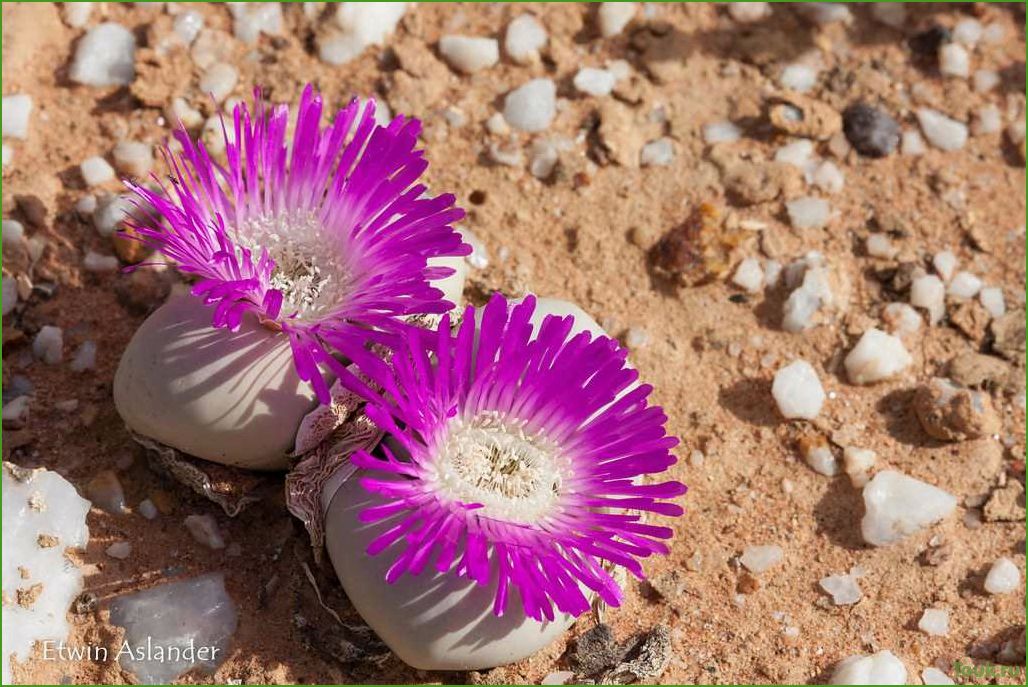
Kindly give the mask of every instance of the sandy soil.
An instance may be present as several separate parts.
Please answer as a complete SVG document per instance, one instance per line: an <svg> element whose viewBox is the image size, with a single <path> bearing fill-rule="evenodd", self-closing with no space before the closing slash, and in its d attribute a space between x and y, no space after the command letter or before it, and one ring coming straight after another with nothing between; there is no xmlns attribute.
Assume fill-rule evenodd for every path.
<svg viewBox="0 0 1028 687"><path fill-rule="evenodd" d="M443 4L410 10L386 49L373 48L344 67L327 66L312 55L312 31L299 6L286 7L286 32L250 48L231 38L231 16L223 6L197 5L241 72L236 96L260 84L274 100L293 100L309 80L340 106L353 94L379 94L397 111L423 117L431 187L455 192L490 254L489 268L473 273L466 295L476 302L495 289L516 296L527 290L576 301L619 337L636 328L647 335L631 354L683 442L674 475L691 486L670 557L647 562L648 575L666 584L674 573L679 593L666 599L633 580L626 605L607 618L620 639L665 623L672 627L673 655L660 683L825 682L834 663L851 654L889 648L906 662L911 681L929 664L948 670L954 659L994 660L999 643L1024 629L1025 593L989 597L982 590L983 575L1000 555L1025 568L1024 509L1011 521L972 522L993 489L1024 480L1025 414L1013 399L1024 387L1024 352L1004 362L1014 382L992 392L1002 428L995 436L958 443L939 443L925 434L911 411L911 391L964 351L992 352L990 334L946 321L907 340L915 362L902 376L862 388L847 383L841 358L891 298L881 279L897 263L869 257L862 244L872 226L890 232L903 260L920 262L947 247L987 283L1003 287L1009 308L1023 311L1025 276L1025 175L1022 155L1002 133L972 137L961 151L872 159L816 147L845 173L845 189L830 199L836 213L826 230L791 230L780 197L750 204L726 193L722 171L700 133L703 124L730 117L746 134L730 153L759 163L786 141L762 115L781 67L811 52L824 64L812 97L838 111L859 99L882 105L908 129L917 127L911 110L926 102L965 122L983 104L996 103L1008 121L1024 117L1024 8L1018 7L913 5L903 33L875 23L857 6L852 24L816 27L783 5L758 25L738 25L712 4L654 6L649 23L640 16L619 37L598 39L593 6L562 4L513 6ZM35 102L29 140L14 143L15 163L3 173L3 212L49 242L33 280L53 286L3 321L4 388L15 373L29 377L36 390L27 426L3 431L3 460L57 470L81 488L103 468L118 472L132 507L148 496L164 511L158 519L90 512L91 545L80 557L87 589L101 601L94 613L70 614L74 641L112 643L120 632L106 621L111 597L165 580L222 569L241 616L230 657L213 676L191 674L186 682L535 682L567 665L565 650L596 621L584 617L565 638L523 663L480 674L430 674L411 670L394 657L343 663L330 656L334 636L294 625L294 611L316 618L300 563L311 559L305 535L276 494L229 520L218 508L150 470L145 454L129 437L111 401L111 383L120 353L134 330L162 296L159 279L84 272L80 261L88 248L110 254L110 245L72 207L86 192L76 166L90 155L106 155L121 137L158 143L168 134L161 108L179 94L201 109L209 107L197 87L198 72L184 50L159 59L138 51L139 77L132 90L81 88L66 79L70 55L82 31L67 28L54 5L3 3L3 90L31 94ZM798 458L797 441L806 432L877 451L879 464L940 485L961 500L956 515L893 546L871 549L858 535L863 503L845 476L830 479L813 472ZM547 135L581 136L550 182L488 161L485 122L508 90L540 74L553 77L565 101ZM850 283L848 304L804 335L780 330L782 289L751 297L724 283L724 267L747 255L788 261L818 249ZM651 269L648 253L661 235L684 222L701 201L715 205L723 217L763 222L764 230L745 234L728 255L707 261L712 277L692 287L669 284ZM551 38L542 63L525 67L506 61L473 77L459 76L438 60L434 45L445 32L498 36L511 18L527 10L542 18ZM973 52L974 67L999 70L1003 81L987 95L912 58L904 39L935 24L950 26L965 15L1004 26L1006 38ZM814 363L831 398L815 423L785 422L777 415L769 390L775 368L797 356ZM46 323L64 328L66 354L87 338L99 343L98 368L83 374L31 362L30 339ZM116 664L33 661L15 669L26 682L124 683L130 679ZM609 59L628 59L634 76L608 99L576 96L570 82L580 65L602 66ZM105 4L93 12L133 28L143 46L170 31L160 6ZM192 513L211 513L241 553L233 557L198 546L181 523ZM862 565L863 600L852 606L833 607L817 580ZM736 560L746 546L771 543L784 547L784 562L754 580ZM639 168L637 148L662 134L672 137L677 155L669 167ZM926 607L950 609L949 636L929 637L916 628ZM134 553L124 562L104 555L116 540L130 540ZM359 623L340 592L328 598L352 623ZM17 274L21 263L4 248L4 275ZM447 123L447 107L464 113L463 126ZM54 406L70 398L80 403L72 413ZM320 572L321 586L332 589L331 574Z"/></svg>

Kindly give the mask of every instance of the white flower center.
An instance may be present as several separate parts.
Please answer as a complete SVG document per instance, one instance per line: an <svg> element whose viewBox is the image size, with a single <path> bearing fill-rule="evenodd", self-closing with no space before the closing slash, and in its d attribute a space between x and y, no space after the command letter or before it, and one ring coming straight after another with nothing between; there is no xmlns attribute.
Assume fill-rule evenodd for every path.
<svg viewBox="0 0 1028 687"><path fill-rule="evenodd" d="M270 280L270 287L282 292L284 300L282 312L285 316L296 314L300 319L313 320L328 314L343 301L352 288L352 271L345 257L334 249L334 241L324 239L322 225L314 214L295 214L257 217L248 221L238 237L239 244L251 250L257 259L262 249L266 249L276 265Z"/></svg>
<svg viewBox="0 0 1028 687"><path fill-rule="evenodd" d="M495 413L484 413L469 421L459 417L450 421L435 464L437 488L448 497L459 502L483 504L478 514L494 519L530 524L537 523L554 509L561 495L561 487L566 469L557 446L542 435L527 433L519 423L508 420Z"/></svg>

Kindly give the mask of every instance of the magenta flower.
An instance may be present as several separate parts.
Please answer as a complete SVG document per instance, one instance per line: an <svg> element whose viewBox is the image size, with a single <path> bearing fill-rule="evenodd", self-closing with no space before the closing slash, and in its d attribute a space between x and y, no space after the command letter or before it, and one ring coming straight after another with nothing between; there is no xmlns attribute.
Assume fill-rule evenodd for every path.
<svg viewBox="0 0 1028 687"><path fill-rule="evenodd" d="M440 572L452 571L484 585L497 581L493 612L502 616L513 586L518 590L525 613L536 620L554 619L554 609L577 616L591 607L586 590L596 592L607 604L619 605L623 594L602 562L617 564L642 578L641 558L669 551L663 541L673 536L671 528L643 522L644 511L675 517L683 512L680 506L665 500L684 494L687 487L675 481L645 484L638 478L667 470L676 460L669 451L679 442L665 433L663 410L646 402L652 387L636 384L637 372L625 365L626 352L611 339L584 332L569 338L573 318L548 316L533 337L534 297L512 307L498 294L488 303L477 325L474 309L467 309L457 335L452 337L447 315L431 338L409 333L388 364L367 355L365 370L384 388L384 397L368 405L368 416L396 442L381 444L384 459L362 451L353 457L354 464L378 474L362 477L362 486L386 501L361 512L363 522L387 521L391 526L366 551L375 556L401 540L406 543L385 577L391 583L405 573L417 575L431 563Z"/></svg>
<svg viewBox="0 0 1028 687"><path fill-rule="evenodd" d="M141 205L156 209L131 225L142 242L177 262L180 270L199 277L192 292L213 308L212 325L237 329L245 312L253 312L268 326L288 334L299 376L312 384L323 403L330 397L322 366L345 378L345 367L333 354L346 358L369 342L394 343L405 326L400 318L407 315L441 313L452 307L428 281L447 277L453 269L427 266L429 258L465 255L471 251L451 225L463 216L450 194L428 198L425 185L416 183L427 166L422 151L414 150L421 123L399 115L386 128L375 125L373 101L362 109L356 98L322 130L322 99L309 84L301 97L292 143L287 142L288 106L267 106L257 92L253 115L244 104L236 107L226 137L227 167L219 164L181 128L174 133L183 150L177 155L163 151L173 174L170 191L163 183L159 193L129 182Z"/></svg>

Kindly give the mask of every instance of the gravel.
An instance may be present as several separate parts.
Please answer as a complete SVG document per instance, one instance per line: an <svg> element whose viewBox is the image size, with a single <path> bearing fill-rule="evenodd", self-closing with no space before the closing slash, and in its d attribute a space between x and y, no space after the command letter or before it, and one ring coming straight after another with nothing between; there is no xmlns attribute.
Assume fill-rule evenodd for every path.
<svg viewBox="0 0 1028 687"><path fill-rule="evenodd" d="M130 215L135 208L130 199L125 196L109 194L100 199L93 214L93 221L97 231L102 236L111 236L118 228L120 223Z"/></svg>
<svg viewBox="0 0 1028 687"><path fill-rule="evenodd" d="M702 129L704 142L710 144L738 141L741 136L741 130L733 123L727 120L705 124Z"/></svg>
<svg viewBox="0 0 1028 687"><path fill-rule="evenodd" d="M773 158L775 162L784 163L794 166L801 170L806 169L810 162L813 151L813 145L812 141L805 139L800 139L783 146L777 149Z"/></svg>
<svg viewBox="0 0 1028 687"><path fill-rule="evenodd" d="M204 20L203 15L195 11L184 11L177 15L173 22L173 29L177 36L187 45L191 45L204 26Z"/></svg>
<svg viewBox="0 0 1028 687"><path fill-rule="evenodd" d="M127 559L131 554L132 548L130 543L122 541L123 542L116 542L107 547L105 551L108 556L117 559Z"/></svg>
<svg viewBox="0 0 1028 687"><path fill-rule="evenodd" d="M919 108L916 113L920 125L926 139L934 146L942 150L949 151L961 149L966 143L968 136L968 129L966 125L930 108Z"/></svg>
<svg viewBox="0 0 1028 687"><path fill-rule="evenodd" d="M982 39L983 33L983 28L980 22L971 18L964 18L957 22L952 31L951 38L956 42L972 48Z"/></svg>
<svg viewBox="0 0 1028 687"><path fill-rule="evenodd" d="M945 75L962 78L968 78L970 75L970 57L966 49L961 45L954 43L949 43L942 46L939 51L939 64L940 72Z"/></svg>
<svg viewBox="0 0 1028 687"><path fill-rule="evenodd" d="M877 158L886 156L894 152L900 141L900 127L896 120L883 109L863 103L848 106L843 113L843 130L848 141L860 155Z"/></svg>
<svg viewBox="0 0 1028 687"><path fill-rule="evenodd" d="M95 369L96 365L97 344L93 341L86 341L81 344L69 366L72 371L77 373Z"/></svg>
<svg viewBox="0 0 1028 687"><path fill-rule="evenodd" d="M887 235L880 233L873 233L868 235L866 242L866 248L868 255L878 258L889 259L894 259L899 252Z"/></svg>
<svg viewBox="0 0 1028 687"><path fill-rule="evenodd" d="M576 90L581 93L594 96L605 96L610 94L614 87L616 80L615 75L609 70L590 67L584 67L577 72L573 80L573 84Z"/></svg>
<svg viewBox="0 0 1028 687"><path fill-rule="evenodd" d="M832 597L833 604L837 606L856 604L862 597L862 592L858 581L859 577L852 569L850 573L830 575L819 580L820 587Z"/></svg>
<svg viewBox="0 0 1028 687"><path fill-rule="evenodd" d="M903 337L919 332L923 321L921 315L910 305L903 303L889 303L883 308L882 319L890 333Z"/></svg>
<svg viewBox="0 0 1028 687"><path fill-rule="evenodd" d="M49 365L55 365L60 363L63 358L63 330L50 324L42 327L33 340L32 349L34 356L38 359Z"/></svg>
<svg viewBox="0 0 1028 687"><path fill-rule="evenodd" d="M812 230L824 228L830 219L831 213L831 207L827 200L811 196L807 196L786 202L786 208L791 225L798 230Z"/></svg>
<svg viewBox="0 0 1028 687"><path fill-rule="evenodd" d="M134 34L122 25L112 22L105 22L91 29L79 40L69 72L69 79L83 85L98 87L130 85L135 78L134 61L136 42Z"/></svg>
<svg viewBox="0 0 1028 687"><path fill-rule="evenodd" d="M979 69L974 72L973 77L973 86L975 91L979 93L986 93L992 91L995 87L999 85L1001 79L999 73L993 70L983 69Z"/></svg>
<svg viewBox="0 0 1028 687"><path fill-rule="evenodd" d="M532 80L508 93L505 97L503 115L507 123L516 129L530 133L542 131L549 127L556 114L556 88L553 80L540 78Z"/></svg>
<svg viewBox="0 0 1028 687"><path fill-rule="evenodd" d="M921 678L924 685L951 685L955 684L953 680L947 676L944 672L934 667L925 667L921 673Z"/></svg>
<svg viewBox="0 0 1028 687"><path fill-rule="evenodd" d="M640 165L645 167L648 166L666 166L672 163L674 159L674 148L671 139L666 137L663 137L647 143L643 146L640 152Z"/></svg>
<svg viewBox="0 0 1028 687"><path fill-rule="evenodd" d="M833 194L841 192L845 185L845 178L842 172L835 163L828 161L824 161L817 166L813 174L812 180L815 186L828 193Z"/></svg>
<svg viewBox="0 0 1028 687"><path fill-rule="evenodd" d="M199 87L202 92L211 96L215 101L220 103L231 94L238 81L238 72L233 65L223 62L216 62L205 71L199 82Z"/></svg>
<svg viewBox="0 0 1028 687"><path fill-rule="evenodd" d="M802 456L809 467L819 474L829 477L835 476L839 472L838 462L827 442L821 436L814 440L801 440L800 447Z"/></svg>
<svg viewBox="0 0 1028 687"><path fill-rule="evenodd" d="M539 59L539 52L547 43L547 33L543 25L532 14L523 14L516 18L508 25L504 42L504 50L513 61L519 64L529 64Z"/></svg>
<svg viewBox="0 0 1028 687"><path fill-rule="evenodd" d="M213 516L208 514L200 515L193 514L186 517L184 521L185 527L196 541L211 549L216 550L224 549L226 545L216 521Z"/></svg>
<svg viewBox="0 0 1028 687"><path fill-rule="evenodd" d="M940 278L934 275L924 275L915 278L911 281L909 298L912 306L923 308L928 311L930 324L937 324L945 314L945 297L946 287Z"/></svg>
<svg viewBox="0 0 1028 687"><path fill-rule="evenodd" d="M823 406L826 396L816 371L809 363L803 360L797 360L778 370L774 377L772 385L772 395L782 416L788 419L804 419L811 420L817 417Z"/></svg>
<svg viewBox="0 0 1028 687"><path fill-rule="evenodd" d="M759 545L747 547L739 558L740 562L746 569L755 574L760 574L781 562L784 556L783 550L780 546L774 545Z"/></svg>
<svg viewBox="0 0 1028 687"><path fill-rule="evenodd" d="M870 655L859 655L851 656L838 663L829 682L834 685L901 685L906 683L907 672L903 662L887 649Z"/></svg>
<svg viewBox="0 0 1028 687"><path fill-rule="evenodd" d="M1002 289L998 287L984 287L979 293L979 300L981 304L989 313L994 318L1002 317L1006 312L1005 298Z"/></svg>
<svg viewBox="0 0 1028 687"><path fill-rule="evenodd" d="M864 333L856 345L845 358L844 363L849 381L859 385L872 384L896 376L912 363L912 359L900 339L872 327Z"/></svg>
<svg viewBox="0 0 1028 687"><path fill-rule="evenodd" d="M907 9L905 5L901 3L877 2L871 4L871 13L873 18L877 21L885 25L898 29L903 27L906 21L907 15Z"/></svg>
<svg viewBox="0 0 1028 687"><path fill-rule="evenodd" d="M6 138L27 139L33 102L31 96L24 94L14 94L2 97L2 136Z"/></svg>
<svg viewBox="0 0 1028 687"><path fill-rule="evenodd" d="M80 171L85 183L89 186L94 186L101 185L115 179L115 170L102 156L93 156L83 161L80 165Z"/></svg>
<svg viewBox="0 0 1028 687"><path fill-rule="evenodd" d="M118 270L119 266L118 258L115 256L99 254L91 250L86 253L83 259L83 268L88 271L93 272L113 272Z"/></svg>
<svg viewBox="0 0 1028 687"><path fill-rule="evenodd" d="M1001 557L993 563L984 581L984 590L992 595L1007 594L1022 589L1020 570L1012 560L1006 557Z"/></svg>
<svg viewBox="0 0 1028 687"><path fill-rule="evenodd" d="M988 104L979 109L975 114L971 126L971 133L976 136L995 134L1001 132L1003 127L1002 115L998 107L992 104Z"/></svg>
<svg viewBox="0 0 1028 687"><path fill-rule="evenodd" d="M72 28L83 28L87 24L92 13L94 2L66 2L61 3L62 15L65 23Z"/></svg>
<svg viewBox="0 0 1028 687"><path fill-rule="evenodd" d="M763 20L771 15L772 11L770 2L732 2L727 5L729 14L732 19L740 23L751 23Z"/></svg>
<svg viewBox="0 0 1028 687"><path fill-rule="evenodd" d="M812 89L817 83L818 74L817 70L812 67L801 64L793 64L785 67L782 72L779 78L780 87L801 93L805 93Z"/></svg>
<svg viewBox="0 0 1028 687"><path fill-rule="evenodd" d="M491 38L456 35L445 35L439 41L438 47L440 54L447 63L456 70L465 74L471 74L494 66L499 60L499 45L497 40Z"/></svg>
<svg viewBox="0 0 1028 687"><path fill-rule="evenodd" d="M941 609L926 609L918 622L918 628L923 632L931 636L947 636L949 632L949 612Z"/></svg>
<svg viewBox="0 0 1028 687"><path fill-rule="evenodd" d="M2 297L0 297L0 301L2 301L2 308L0 312L5 317L14 310L17 304L18 296L16 279L13 277L2 277Z"/></svg>
<svg viewBox="0 0 1028 687"><path fill-rule="evenodd" d="M942 520L954 512L958 501L954 496L936 487L893 470L886 470L879 473L864 486L862 494L865 507L865 514L861 522L861 530L864 541L874 546L882 546L894 543L930 525Z"/></svg>
<svg viewBox="0 0 1028 687"><path fill-rule="evenodd" d="M608 38L620 34L625 27L634 17L638 8L637 3L631 2L603 2L598 9L597 16L600 33L604 38Z"/></svg>
<svg viewBox="0 0 1028 687"><path fill-rule="evenodd" d="M935 270L944 281L950 281L954 274L959 263L958 258L949 249L935 254L932 259L932 265Z"/></svg>
<svg viewBox="0 0 1028 687"><path fill-rule="evenodd" d="M120 141L113 148L112 155L115 165L119 171L130 176L138 178L144 177L151 171L154 161L152 148L149 144L137 141Z"/></svg>
<svg viewBox="0 0 1028 687"><path fill-rule="evenodd" d="M338 5L334 17L337 28L333 31L327 31L318 41L319 58L328 63L336 65L348 62L356 58L370 45L383 45L387 37L392 34L407 8L407 2L386 2L364 3L345 2Z"/></svg>
<svg viewBox="0 0 1028 687"><path fill-rule="evenodd" d="M3 244L12 245L19 245L25 240L25 231L24 226L20 221L12 219L4 219L0 225L0 235L2 235L2 240Z"/></svg>
<svg viewBox="0 0 1028 687"><path fill-rule="evenodd" d="M877 461L877 454L874 450L850 446L846 446L843 451L843 458L844 470L854 487L860 488L866 484L870 473Z"/></svg>
<svg viewBox="0 0 1028 687"><path fill-rule="evenodd" d="M906 156L919 156L927 153L927 147L924 139L918 131L912 130L908 130L902 134L901 153Z"/></svg>
<svg viewBox="0 0 1028 687"><path fill-rule="evenodd" d="M275 35L282 32L283 24L283 18L281 4L276 2L234 2L227 5L233 16L233 32L236 38L245 43L255 44L261 34Z"/></svg>
<svg viewBox="0 0 1028 687"><path fill-rule="evenodd" d="M953 277L949 284L947 294L958 299L969 299L974 298L978 294L982 287L981 279L969 272L965 271L959 271Z"/></svg>
<svg viewBox="0 0 1028 687"><path fill-rule="evenodd" d="M761 266L760 261L754 258L746 258L740 262L732 278L732 283L746 291L752 293L757 293L764 287L764 272Z"/></svg>

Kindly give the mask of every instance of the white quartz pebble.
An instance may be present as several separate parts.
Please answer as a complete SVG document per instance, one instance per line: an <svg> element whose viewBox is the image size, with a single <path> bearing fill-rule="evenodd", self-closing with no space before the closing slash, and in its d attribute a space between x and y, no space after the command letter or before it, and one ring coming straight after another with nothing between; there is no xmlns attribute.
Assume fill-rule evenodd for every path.
<svg viewBox="0 0 1028 687"><path fill-rule="evenodd" d="M944 672L934 667L925 667L921 673L921 678L924 685L951 685L955 684L953 680L947 676Z"/></svg>
<svg viewBox="0 0 1028 687"><path fill-rule="evenodd" d="M887 235L880 233L873 233L868 235L866 242L866 249L869 255L873 257L888 259L894 258L899 252Z"/></svg>
<svg viewBox="0 0 1028 687"><path fill-rule="evenodd" d="M158 515L158 509L151 499L145 499L139 503L137 509L140 515L149 520L155 519Z"/></svg>
<svg viewBox="0 0 1028 687"><path fill-rule="evenodd" d="M813 183L819 188L828 193L835 194L841 192L845 185L845 178L842 172L835 163L828 161L822 161L816 168L813 175Z"/></svg>
<svg viewBox="0 0 1028 687"><path fill-rule="evenodd" d="M6 316L13 311L17 304L18 299L17 282L14 277L2 277L2 297L0 297L0 302L2 302L2 315Z"/></svg>
<svg viewBox="0 0 1028 687"><path fill-rule="evenodd" d="M964 18L957 22L952 31L952 39L956 42L972 48L981 40L983 33L983 28L981 24L978 20L971 18Z"/></svg>
<svg viewBox="0 0 1028 687"><path fill-rule="evenodd" d="M824 403L826 396L816 371L809 363L803 360L797 360L778 370L774 377L772 385L772 395L782 416L788 419L813 419L817 417Z"/></svg>
<svg viewBox="0 0 1028 687"><path fill-rule="evenodd" d="M609 70L590 67L583 67L576 74L573 80L573 84L578 92L589 95L598 96L605 96L610 94L614 87L616 80L615 75Z"/></svg>
<svg viewBox="0 0 1028 687"><path fill-rule="evenodd" d="M970 74L970 57L966 49L961 45L954 43L948 43L939 48L939 64L940 72L945 75L963 78L967 78Z"/></svg>
<svg viewBox="0 0 1028 687"><path fill-rule="evenodd" d="M880 2L870 3L872 17L877 21L893 28L900 28L904 25L907 15L906 6L902 3Z"/></svg>
<svg viewBox="0 0 1028 687"><path fill-rule="evenodd" d="M72 28L82 28L87 24L93 9L94 2L61 2L61 6L65 23Z"/></svg>
<svg viewBox="0 0 1028 687"><path fill-rule="evenodd" d="M1003 127L1002 115L998 107L993 104L987 104L976 111L971 127L971 134L978 136L999 133Z"/></svg>
<svg viewBox="0 0 1028 687"><path fill-rule="evenodd" d="M979 69L973 73L973 82L974 90L979 93L986 93L994 89L1000 82L1000 76L995 70Z"/></svg>
<svg viewBox="0 0 1028 687"><path fill-rule="evenodd" d="M503 115L508 124L517 129L527 132L539 132L549 127L556 114L556 88L553 80L542 78L534 79L511 91L505 96Z"/></svg>
<svg viewBox="0 0 1028 687"><path fill-rule="evenodd" d="M203 15L198 12L190 10L179 13L175 18L173 24L173 28L176 34L186 45L190 45L195 39L204 26L204 20Z"/></svg>
<svg viewBox="0 0 1028 687"><path fill-rule="evenodd" d="M726 3L729 14L732 19L740 23L750 23L759 21L768 17L771 15L771 5L767 2L733 2Z"/></svg>
<svg viewBox="0 0 1028 687"><path fill-rule="evenodd" d="M504 42L504 48L508 56L515 62L521 64L528 64L538 59L540 50L547 44L547 32L541 23L531 14L523 14L516 18L508 25Z"/></svg>
<svg viewBox="0 0 1028 687"><path fill-rule="evenodd" d="M946 288L944 283L936 275L925 275L913 278L910 288L910 304L916 307L923 308L928 311L930 324L937 324L942 318L945 313L945 296Z"/></svg>
<svg viewBox="0 0 1028 687"><path fill-rule="evenodd" d="M864 486L862 494L865 506L865 514L861 522L861 530L864 541L874 546L881 546L893 543L947 517L955 510L957 502L954 496L934 486L892 470L885 470L877 474Z"/></svg>
<svg viewBox="0 0 1028 687"><path fill-rule="evenodd" d="M834 606L856 604L862 597L862 591L859 585L857 576L849 573L843 574L829 575L819 580L819 584L823 590L831 596Z"/></svg>
<svg viewBox="0 0 1028 687"><path fill-rule="evenodd" d="M447 63L456 70L465 74L471 74L494 66L499 60L499 46L498 41L492 38L455 35L445 35L440 40L438 45L440 54Z"/></svg>
<svg viewBox="0 0 1028 687"><path fill-rule="evenodd" d="M103 157L97 156L93 156L83 161L80 165L80 171L83 178L88 186L94 186L106 183L115 178L115 170Z"/></svg>
<svg viewBox="0 0 1028 687"><path fill-rule="evenodd" d="M824 228L830 218L831 208L827 200L820 198L807 196L786 202L786 207L790 222L793 227L800 230L808 230Z"/></svg>
<svg viewBox="0 0 1028 687"><path fill-rule="evenodd" d="M206 515L190 515L185 518L184 523L187 529L196 541L211 549L217 550L224 549L226 545L216 521L213 516L205 514Z"/></svg>
<svg viewBox="0 0 1028 687"><path fill-rule="evenodd" d="M117 270L119 266L119 262L117 256L105 255L89 250L83 258L83 268L91 272L112 272Z"/></svg>
<svg viewBox="0 0 1028 687"><path fill-rule="evenodd" d="M631 2L602 2L598 11L598 22L601 35L606 38L618 35L633 18L637 11L637 3Z"/></svg>
<svg viewBox="0 0 1028 687"><path fill-rule="evenodd" d="M318 42L319 58L330 64L343 64L356 58L369 46L383 44L388 36L393 33L398 23L407 10L407 2L342 2L335 9L335 21L338 30L327 32Z"/></svg>
<svg viewBox="0 0 1028 687"><path fill-rule="evenodd" d="M985 287L980 290L979 295L979 301L992 317L997 318L1002 316L1006 313L1006 308L1004 296L1002 289L998 287Z"/></svg>
<svg viewBox="0 0 1028 687"><path fill-rule="evenodd" d="M732 278L732 283L746 291L752 293L758 292L763 288L764 282L764 272L761 266L760 261L754 258L746 258L740 262Z"/></svg>
<svg viewBox="0 0 1028 687"><path fill-rule="evenodd" d="M13 161L14 151L8 144L5 143L0 146L0 163L5 168L9 166Z"/></svg>
<svg viewBox="0 0 1028 687"><path fill-rule="evenodd" d="M979 292L982 286L981 279L969 272L965 271L960 271L954 275L948 287L948 294L956 298L963 299L969 299L975 297Z"/></svg>
<svg viewBox="0 0 1028 687"><path fill-rule="evenodd" d="M803 457L807 464L817 473L828 477L832 477L838 474L838 462L827 443L809 445L806 449Z"/></svg>
<svg viewBox="0 0 1028 687"><path fill-rule="evenodd" d="M223 62L217 62L209 67L204 73L199 82L199 87L202 92L213 97L216 102L222 102L234 89L238 80L238 72L233 65Z"/></svg>
<svg viewBox="0 0 1028 687"><path fill-rule="evenodd" d="M901 153L906 156L917 156L925 154L927 150L925 142L923 138L919 132L914 130L908 130L903 133L901 141Z"/></svg>
<svg viewBox="0 0 1028 687"><path fill-rule="evenodd" d="M905 666L891 651L885 650L869 655L857 655L849 657L838 663L829 682L834 685L901 685L906 683L907 673Z"/></svg>
<svg viewBox="0 0 1028 687"><path fill-rule="evenodd" d="M134 64L134 57L136 42L134 34L122 25L112 22L105 22L91 29L79 40L69 72L69 78L73 81L84 85L100 87L130 85L135 77Z"/></svg>
<svg viewBox="0 0 1028 687"><path fill-rule="evenodd" d="M711 144L725 142L733 142L739 140L741 133L740 129L733 123L726 120L705 124L702 129L703 138L706 143Z"/></svg>
<svg viewBox="0 0 1028 687"><path fill-rule="evenodd" d="M281 3L275 2L232 2L227 4L234 18L233 31L236 38L246 43L252 43L256 42L261 33L272 35L282 32L283 19Z"/></svg>
<svg viewBox="0 0 1028 687"><path fill-rule="evenodd" d="M813 142L807 139L799 139L783 146L777 149L773 161L790 164L800 169L805 169L810 161L813 150Z"/></svg>
<svg viewBox="0 0 1028 687"><path fill-rule="evenodd" d="M85 341L80 346L74 357L68 367L74 372L80 372L95 369L97 347L95 341Z"/></svg>
<svg viewBox="0 0 1028 687"><path fill-rule="evenodd" d="M29 122L33 104L32 98L25 94L13 94L2 97L2 136L5 138L26 139L28 135Z"/></svg>
<svg viewBox="0 0 1028 687"><path fill-rule="evenodd" d="M782 72L779 78L779 83L782 88L792 90L801 93L805 93L815 86L817 82L818 73L816 69L807 65L801 64L793 64L785 67Z"/></svg>
<svg viewBox="0 0 1028 687"><path fill-rule="evenodd" d="M131 553L132 548L130 543L122 541L120 542L115 542L106 548L106 554L111 557L117 559L127 559Z"/></svg>
<svg viewBox="0 0 1028 687"><path fill-rule="evenodd" d="M932 636L946 636L949 632L949 612L941 609L930 609L925 610L918 622L918 628L923 632Z"/></svg>
<svg viewBox="0 0 1028 687"><path fill-rule="evenodd" d="M949 249L935 254L932 260L932 264L935 270L943 280L948 282L953 276L959 263L957 258Z"/></svg>
<svg viewBox="0 0 1028 687"><path fill-rule="evenodd" d="M1007 594L1023 588L1021 584L1021 576L1019 568L1012 560L1006 557L1002 557L994 562L986 576L984 583L984 590L991 594Z"/></svg>
<svg viewBox="0 0 1028 687"><path fill-rule="evenodd" d="M916 113L920 125L924 135L931 144L942 150L949 151L958 150L964 146L968 137L968 129L966 125L930 108L919 108Z"/></svg>
<svg viewBox="0 0 1028 687"><path fill-rule="evenodd" d="M19 245L25 240L25 232L24 225L17 220L11 219L3 219L0 225L0 233L2 233L2 243L10 245Z"/></svg>
<svg viewBox="0 0 1028 687"><path fill-rule="evenodd" d="M890 333L902 336L906 336L915 333L920 330L922 323L922 317L914 308L905 303L888 303L883 310L882 319Z"/></svg>
<svg viewBox="0 0 1028 687"><path fill-rule="evenodd" d="M63 331L56 326L46 325L41 328L34 338L32 346L33 353L37 359L42 360L45 364L54 365L59 364L63 358Z"/></svg>
<svg viewBox="0 0 1028 687"><path fill-rule="evenodd" d="M844 360L848 378L852 383L861 385L870 384L890 378L902 372L912 361L901 340L878 329L873 328L866 331Z"/></svg>
<svg viewBox="0 0 1028 687"><path fill-rule="evenodd" d="M780 563L783 558L784 553L781 547L776 545L760 545L747 547L739 558L741 564L751 572L759 574Z"/></svg>
<svg viewBox="0 0 1028 687"><path fill-rule="evenodd" d="M851 446L845 446L843 453L844 469L854 487L861 488L867 483L870 471L875 465L877 458L876 452L870 449Z"/></svg>
<svg viewBox="0 0 1028 687"><path fill-rule="evenodd" d="M115 165L120 171L133 177L140 178L145 176L151 171L154 160L152 149L149 144L137 141L120 141L113 148L112 155Z"/></svg>
<svg viewBox="0 0 1028 687"><path fill-rule="evenodd" d="M644 145L640 152L640 165L645 167L650 166L668 166L674 159L674 148L671 139L667 137L661 137Z"/></svg>

